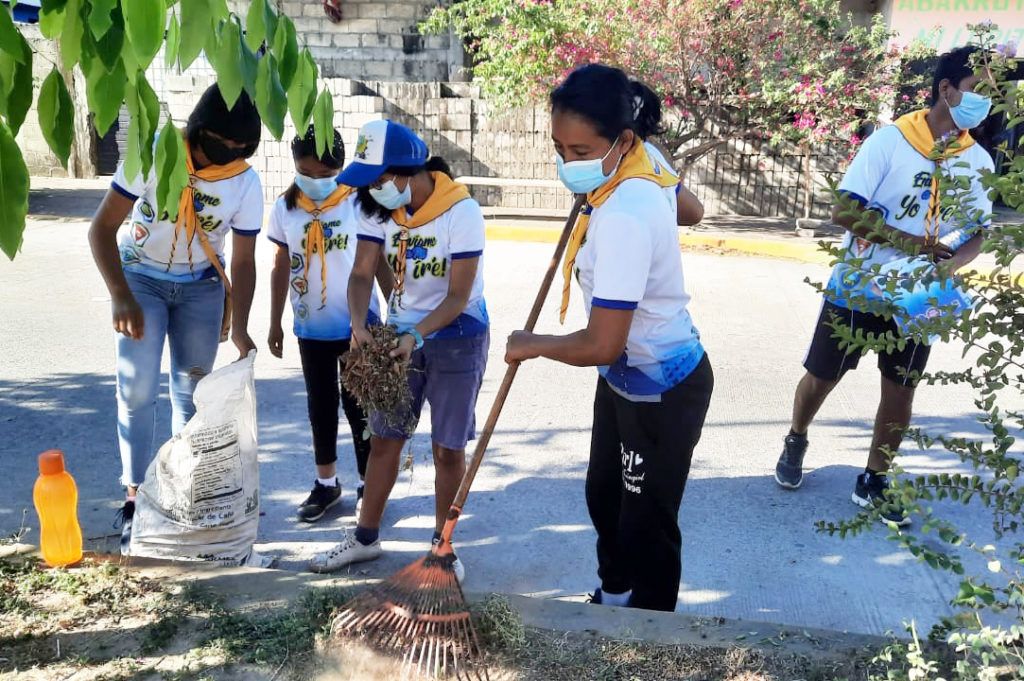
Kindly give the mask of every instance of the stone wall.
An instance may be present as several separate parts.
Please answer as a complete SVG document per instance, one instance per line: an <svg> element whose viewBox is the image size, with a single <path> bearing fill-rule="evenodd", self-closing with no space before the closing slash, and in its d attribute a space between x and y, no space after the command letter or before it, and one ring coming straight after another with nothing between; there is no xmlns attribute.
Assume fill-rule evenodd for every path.
<svg viewBox="0 0 1024 681"><path fill-rule="evenodd" d="M279 11L295 23L300 45L307 45L321 67L324 76L368 80L389 80L410 82L457 81L466 79L464 54L460 42L447 35L421 35L416 27L439 2L419 0L345 0L341 4L344 18L337 25L329 20L318 0L279 0L276 4ZM245 17L249 2L232 0L229 4L234 12Z"/></svg>

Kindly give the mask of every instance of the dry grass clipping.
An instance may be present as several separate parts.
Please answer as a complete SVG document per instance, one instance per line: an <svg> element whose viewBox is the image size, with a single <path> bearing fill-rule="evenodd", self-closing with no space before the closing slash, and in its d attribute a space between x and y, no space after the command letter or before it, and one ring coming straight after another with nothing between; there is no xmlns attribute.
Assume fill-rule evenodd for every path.
<svg viewBox="0 0 1024 681"><path fill-rule="evenodd" d="M398 346L398 335L394 328L387 326L372 326L368 329L373 339L373 344L365 344L353 349L344 355L345 367L341 380L343 387L355 397L366 413L381 413L389 427L406 428L410 419L411 394L408 383L409 365L395 361L389 354Z"/></svg>

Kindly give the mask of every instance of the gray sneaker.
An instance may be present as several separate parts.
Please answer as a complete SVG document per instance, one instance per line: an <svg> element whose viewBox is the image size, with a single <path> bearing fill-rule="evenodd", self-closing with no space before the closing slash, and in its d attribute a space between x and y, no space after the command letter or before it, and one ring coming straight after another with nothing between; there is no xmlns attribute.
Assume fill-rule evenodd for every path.
<svg viewBox="0 0 1024 681"><path fill-rule="evenodd" d="M796 490L801 486L803 480L802 463L808 447L808 441L806 435L798 435L790 434L785 437L783 451L779 458L775 470L775 480L782 488Z"/></svg>

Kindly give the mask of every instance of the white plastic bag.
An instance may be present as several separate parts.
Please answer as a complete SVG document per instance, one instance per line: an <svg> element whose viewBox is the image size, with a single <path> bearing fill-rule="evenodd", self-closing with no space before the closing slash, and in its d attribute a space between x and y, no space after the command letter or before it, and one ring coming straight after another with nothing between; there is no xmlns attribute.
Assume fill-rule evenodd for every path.
<svg viewBox="0 0 1024 681"><path fill-rule="evenodd" d="M252 550L257 537L259 518L259 472L257 454L256 406L253 365L256 352L252 350L248 357L210 373L199 381L194 392L195 414L181 431L162 446L147 471L144 482L138 489L130 549L130 555L169 559L206 561L225 565L264 565L267 561Z"/></svg>

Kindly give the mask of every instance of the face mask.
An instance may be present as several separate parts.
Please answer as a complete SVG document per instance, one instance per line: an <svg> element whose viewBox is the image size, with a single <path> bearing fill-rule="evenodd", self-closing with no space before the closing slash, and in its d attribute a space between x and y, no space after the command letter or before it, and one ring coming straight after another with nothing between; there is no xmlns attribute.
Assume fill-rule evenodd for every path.
<svg viewBox="0 0 1024 681"><path fill-rule="evenodd" d="M607 153L599 159L583 160L574 161L566 163L560 155L556 154L555 159L560 180L572 192L578 194L584 194L594 191L605 183L615 172L621 162L621 157L609 175L605 175L603 169L603 163L615 147L618 140L617 138Z"/></svg>
<svg viewBox="0 0 1024 681"><path fill-rule="evenodd" d="M960 104L956 106L950 106L947 100L951 116L957 127L961 130L970 130L980 125L987 117L992 105L991 99L973 92L963 92Z"/></svg>
<svg viewBox="0 0 1024 681"><path fill-rule="evenodd" d="M394 178L384 183L380 188L370 187L369 192L372 198L380 205L389 210L395 210L410 203L412 199L411 192L411 181L407 183L405 189L401 191L398 190Z"/></svg>
<svg viewBox="0 0 1024 681"><path fill-rule="evenodd" d="M247 155L248 147L236 149L229 147L219 140L215 139L205 134L200 137L200 145L204 153L213 165L226 165L234 161Z"/></svg>
<svg viewBox="0 0 1024 681"><path fill-rule="evenodd" d="M314 178L301 174L297 174L295 178L295 183L304 194L311 199L318 202L325 200L338 186L334 176L319 178Z"/></svg>

